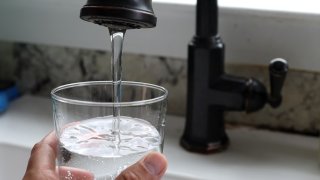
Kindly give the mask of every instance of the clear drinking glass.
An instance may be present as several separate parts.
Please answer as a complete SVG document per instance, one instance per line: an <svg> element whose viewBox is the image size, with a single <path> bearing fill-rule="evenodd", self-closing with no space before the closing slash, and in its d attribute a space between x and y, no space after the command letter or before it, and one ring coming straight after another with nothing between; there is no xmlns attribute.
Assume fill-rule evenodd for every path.
<svg viewBox="0 0 320 180"><path fill-rule="evenodd" d="M162 152L163 146L166 109L166 100L168 92L165 88L155 85L138 82L122 81L121 94L121 102L117 103L113 102L112 94L113 86L111 81L92 81L69 84L58 87L52 90L53 115L55 130L57 136L59 140L58 151L58 163L60 179L86 179L88 176L88 171L94 175L95 179L112 179L128 166L136 162L147 153L151 151L157 151ZM120 108L120 116L119 121L113 115L116 108ZM114 129L119 127L118 131Z"/></svg>

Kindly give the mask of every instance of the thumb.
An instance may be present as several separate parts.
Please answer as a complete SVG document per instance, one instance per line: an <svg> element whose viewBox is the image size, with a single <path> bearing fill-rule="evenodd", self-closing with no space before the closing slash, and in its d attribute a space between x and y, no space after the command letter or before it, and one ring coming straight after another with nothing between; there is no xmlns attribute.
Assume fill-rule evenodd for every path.
<svg viewBox="0 0 320 180"><path fill-rule="evenodd" d="M157 152L151 152L141 160L131 166L122 172L121 173L116 179L117 180L159 180L164 174L167 168L167 161L165 157L161 154Z"/></svg>

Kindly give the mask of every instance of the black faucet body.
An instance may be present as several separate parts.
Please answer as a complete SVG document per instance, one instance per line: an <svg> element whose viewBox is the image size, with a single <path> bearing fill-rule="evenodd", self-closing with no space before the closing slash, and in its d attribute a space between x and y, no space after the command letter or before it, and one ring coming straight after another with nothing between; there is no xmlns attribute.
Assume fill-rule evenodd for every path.
<svg viewBox="0 0 320 180"><path fill-rule="evenodd" d="M280 65L279 72L286 71L279 76L275 77L275 73L270 75L271 79L272 92L276 91L277 97L272 98L268 97L267 91L264 85L260 82L252 78L246 78L234 76L225 73L224 69L224 56L225 46L221 38L218 34L218 6L216 0L198 0L197 5L197 21L196 34L190 43L188 49L188 97L186 123L184 133L180 142L183 147L190 151L205 153L219 152L225 149L229 145L229 140L224 128L224 111L240 111L253 112L262 109L268 101L274 107L280 105L281 99L280 91L282 86L287 69L286 62ZM276 64L283 63L280 59ZM269 67L273 69L274 63ZM272 101L269 99L277 99Z"/></svg>
<svg viewBox="0 0 320 180"><path fill-rule="evenodd" d="M188 54L188 99L185 131L181 140L182 146L189 150L206 153L218 151L225 149L228 144L228 138L225 132L224 123L224 111L244 111L251 112L256 111L264 107L268 99L266 89L264 85L258 81L252 78L246 78L229 75L224 72L224 45L220 37L216 36L209 46L196 40L197 36L189 45Z"/></svg>

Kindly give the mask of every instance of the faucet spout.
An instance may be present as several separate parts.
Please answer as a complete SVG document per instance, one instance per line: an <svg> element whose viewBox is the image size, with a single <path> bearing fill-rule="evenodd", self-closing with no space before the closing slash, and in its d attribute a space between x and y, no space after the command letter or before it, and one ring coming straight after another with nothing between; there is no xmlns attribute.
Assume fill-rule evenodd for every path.
<svg viewBox="0 0 320 180"><path fill-rule="evenodd" d="M92 22L103 26L110 27L118 29L129 29L150 28L156 26L157 19L153 12L152 5L152 0L88 0L86 5L81 9L80 14L80 18L86 21Z"/></svg>

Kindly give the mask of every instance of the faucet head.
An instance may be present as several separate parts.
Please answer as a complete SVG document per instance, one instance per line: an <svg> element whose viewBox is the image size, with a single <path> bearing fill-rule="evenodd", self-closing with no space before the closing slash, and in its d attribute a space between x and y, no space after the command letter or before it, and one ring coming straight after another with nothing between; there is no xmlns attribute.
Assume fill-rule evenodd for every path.
<svg viewBox="0 0 320 180"><path fill-rule="evenodd" d="M124 29L131 29L150 28L156 26L157 19L153 12L151 0L88 0L86 5L81 9L80 15L80 19L111 28Z"/></svg>

